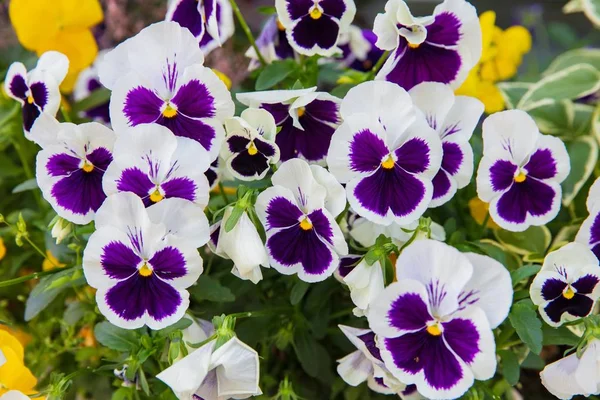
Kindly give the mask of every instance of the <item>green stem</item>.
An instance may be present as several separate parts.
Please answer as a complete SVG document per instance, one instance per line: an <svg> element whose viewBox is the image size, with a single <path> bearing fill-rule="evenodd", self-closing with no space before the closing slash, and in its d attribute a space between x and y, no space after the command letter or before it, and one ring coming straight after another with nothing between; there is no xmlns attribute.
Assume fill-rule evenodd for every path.
<svg viewBox="0 0 600 400"><path fill-rule="evenodd" d="M61 106L60 108L61 114L66 122L72 122L72 120L70 116L66 110Z"/></svg>
<svg viewBox="0 0 600 400"><path fill-rule="evenodd" d="M227 194L225 193L225 189L221 181L220 183L219 181L218 185L220 193L222 197L225 202L225 205L227 205L229 204L229 200Z"/></svg>
<svg viewBox="0 0 600 400"><path fill-rule="evenodd" d="M489 211L488 211L481 226L481 229L480 236L483 238L487 230L487 225L489 221L490 217L490 215Z"/></svg>
<svg viewBox="0 0 600 400"><path fill-rule="evenodd" d="M371 73L373 77L374 77L382 66L384 62L385 62L389 55L389 51L385 51L379 59L373 68L371 69Z"/></svg>
<svg viewBox="0 0 600 400"><path fill-rule="evenodd" d="M243 318L262 317L271 315L278 311L288 310L289 308L285 307L287 308L274 308L269 310L263 311L253 311L230 314L229 313L228 317L233 317L237 319Z"/></svg>
<svg viewBox="0 0 600 400"><path fill-rule="evenodd" d="M21 143L20 143L15 138L11 139L12 144L16 151L23 168L25 175L28 180L34 179L35 177L30 167L25 153ZM33 190L33 195L39 207L43 210L46 207L40 196L37 190Z"/></svg>
<svg viewBox="0 0 600 400"><path fill-rule="evenodd" d="M29 237L27 233L26 233L21 236L44 258L44 259L51 263L54 267L58 267L58 265L47 257L46 253L39 248ZM5 220L1 222L3 222L13 230L16 228Z"/></svg>
<svg viewBox="0 0 600 400"><path fill-rule="evenodd" d="M254 37L238 6L235 0L230 0L230 3L237 18L251 45L256 53L261 66L265 66L268 64L262 55L257 45Z"/></svg>
<svg viewBox="0 0 600 400"><path fill-rule="evenodd" d="M32 274L20 277L5 281L0 282L0 288L14 285L34 279L37 279L47 275L50 275L63 270L61 269L52 269L54 270L36 272Z"/></svg>

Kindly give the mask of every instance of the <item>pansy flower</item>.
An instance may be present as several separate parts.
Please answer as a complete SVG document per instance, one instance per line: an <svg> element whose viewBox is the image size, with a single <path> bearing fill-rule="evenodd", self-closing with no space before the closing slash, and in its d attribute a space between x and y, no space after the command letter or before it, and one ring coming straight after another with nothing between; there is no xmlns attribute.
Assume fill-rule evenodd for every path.
<svg viewBox="0 0 600 400"><path fill-rule="evenodd" d="M433 197L429 207L437 207L449 201L457 190L469 185L473 172L473 152L469 141L483 111L484 107L480 101L474 98L465 96L455 96L449 86L440 83L430 82L424 82L412 88L409 93L415 105L425 116L428 123L438 134L442 142L442 157L441 168L433 179Z"/></svg>
<svg viewBox="0 0 600 400"><path fill-rule="evenodd" d="M96 212L103 202L106 196L102 188L102 179L113 158L112 152L115 139L114 133L104 125L94 122L77 125L69 123L60 123L50 116L43 113L31 134L38 143L43 143L43 149L38 153L36 161L36 178L43 195L60 217L77 224L86 224L92 221Z"/></svg>
<svg viewBox="0 0 600 400"><path fill-rule="evenodd" d="M185 289L195 283L202 272L202 259L196 249L208 242L209 236L208 222L201 208L185 200L179 199L166 199L146 209L141 199L131 192L124 192L109 196L97 213L95 221L96 230L90 237L83 255L83 270L88 284L97 289L96 300L100 310L112 324L129 330L147 325L150 329L162 329L180 320L189 306L189 294Z"/></svg>
<svg viewBox="0 0 600 400"><path fill-rule="evenodd" d="M196 140L211 154L212 160L217 156L224 135L223 122L234 114L234 105L226 86L211 69L202 66L203 55L190 31L174 22L160 22L149 26L133 37L122 43L104 57L99 69L102 84L112 90L110 105L110 113L112 125L116 132L120 132L129 127L150 123L154 123L168 127L175 135Z"/></svg>
<svg viewBox="0 0 600 400"><path fill-rule="evenodd" d="M114 148L114 159L103 178L103 184L104 192L109 195L120 192L132 192L143 200L145 207L169 198L181 198L192 202L204 208L208 204L209 196L209 184L204 172L209 168L210 162L209 155L203 147L193 140L182 137L177 137L168 129L162 126L154 124L146 124L127 129L117 138Z"/></svg>
<svg viewBox="0 0 600 400"><path fill-rule="evenodd" d="M269 63L278 60L289 58L294 58L296 54L288 41L285 28L281 24L276 16L272 16L267 21L263 27L260 34L256 40L256 44L263 58ZM251 60L248 69L253 70L259 67L260 63L254 47L250 47L245 54Z"/></svg>
<svg viewBox="0 0 600 400"><path fill-rule="evenodd" d="M489 211L492 218L500 227L512 231L522 231L533 225L544 225L555 218L560 209L562 190L560 184L570 173L570 160L564 144L559 138L540 134L534 121L525 111L511 110L490 115L483 123L483 157L478 168L477 179L477 188L478 196L482 201L490 203Z"/></svg>
<svg viewBox="0 0 600 400"><path fill-rule="evenodd" d="M325 158L334 132L341 122L339 111L340 99L323 92L315 92L316 87L307 89L271 91L238 94L237 99L246 106L265 109L273 115L276 124L280 129L276 136L276 144L279 145L281 161L286 161L293 158L301 158L310 162L322 162Z"/></svg>
<svg viewBox="0 0 600 400"><path fill-rule="evenodd" d="M386 367L397 379L406 384L415 384L419 393L426 397L435 399L460 397L473 385L474 379L487 380L494 375L496 367L496 352L492 330L506 318L512 301L512 285L510 275L503 265L489 257L471 253L463 254L451 246L432 240L416 241L402 251L396 262L396 280L370 306L368 317L370 327L377 336L377 344Z"/></svg>
<svg viewBox="0 0 600 400"><path fill-rule="evenodd" d="M589 215L582 224L576 236L575 242L584 244L590 248L600 261L600 179L597 179L591 187L587 199L586 204Z"/></svg>
<svg viewBox="0 0 600 400"><path fill-rule="evenodd" d="M76 80L73 92L73 97L75 101L80 101L90 96L91 94L99 89L103 88L98 73L98 65L106 53L108 51L101 51L98 55L94 64L80 72L80 73ZM80 111L80 116L110 126L109 103L108 101L81 112Z"/></svg>
<svg viewBox="0 0 600 400"><path fill-rule="evenodd" d="M276 125L273 117L267 110L250 108L243 111L240 117L235 117L227 120L225 124L227 135L221 153L231 174L236 178L245 181L259 180L265 177L270 168L271 164L276 164L279 160L279 148L275 143Z"/></svg>
<svg viewBox="0 0 600 400"><path fill-rule="evenodd" d="M332 274L339 264L339 255L347 255L348 248L335 217L344 210L346 202L342 186L336 182L334 177L320 166L309 166L304 160L294 159L283 163L272 177L273 187L268 188L258 196L256 204L257 214L266 231L267 240L266 245L271 266L283 274L289 275L297 273L299 278L307 282L322 281Z"/></svg>
<svg viewBox="0 0 600 400"><path fill-rule="evenodd" d="M29 72L21 62L15 62L9 67L4 84L7 95L16 100L22 105L23 123L24 132L28 139L33 140L29 135L34 123L42 112L55 116L59 109L61 101L59 86L66 76L69 66L69 61L65 55L55 51L49 51L41 55L37 63L36 68Z"/></svg>
<svg viewBox="0 0 600 400"><path fill-rule="evenodd" d="M387 80L398 84L407 90L422 82L431 81L447 84L454 88L459 87L480 58L482 49L482 36L478 18L475 8L465 0L446 0L436 7L432 16L424 17L413 17L404 0L389 0L385 7L385 13L376 15L374 26L374 31L377 36L377 48L393 51L377 75L376 79Z"/></svg>
<svg viewBox="0 0 600 400"><path fill-rule="evenodd" d="M548 254L544 260L542 268L533 281L530 288L530 296L534 304L538 306L541 316L549 325L557 327L566 322L585 317L591 313L594 305L600 296L600 267L597 259L593 252L584 245L579 243L570 243L565 246Z"/></svg>
<svg viewBox="0 0 600 400"><path fill-rule="evenodd" d="M275 4L279 20L286 31L289 42L298 53L309 56L317 54L323 56L330 56L340 51L338 44L341 33L347 30L355 16L356 10L354 0L276 0Z"/></svg>
<svg viewBox="0 0 600 400"><path fill-rule="evenodd" d="M434 130L429 127L424 117L417 113L410 97L404 89L390 82L370 81L361 84L350 90L342 102L341 111L344 122L333 135L326 162L334 176L342 183L346 184L347 197L352 208L356 213L378 224L387 225L395 223L402 225L412 223L422 215L431 201L433 192L432 180L440 168L442 149L440 139Z"/></svg>
<svg viewBox="0 0 600 400"><path fill-rule="evenodd" d="M383 54L385 52L374 45L378 37L370 29L362 29L356 26L352 25L342 37L339 48L342 50L342 64L347 67L360 71L367 72L372 69Z"/></svg>
<svg viewBox="0 0 600 400"><path fill-rule="evenodd" d="M220 46L233 35L235 28L232 9L228 0L170 0L167 11L166 20L177 22L183 27L189 29L198 42L201 50L206 54Z"/></svg>
<svg viewBox="0 0 600 400"><path fill-rule="evenodd" d="M353 302L356 306L353 311L354 315L360 317L367 315L370 303L384 290L385 286L384 275L381 263L378 261L369 266L365 259L356 258L356 256L342 257L336 274L340 276L343 283L347 285L350 291L350 296Z"/></svg>

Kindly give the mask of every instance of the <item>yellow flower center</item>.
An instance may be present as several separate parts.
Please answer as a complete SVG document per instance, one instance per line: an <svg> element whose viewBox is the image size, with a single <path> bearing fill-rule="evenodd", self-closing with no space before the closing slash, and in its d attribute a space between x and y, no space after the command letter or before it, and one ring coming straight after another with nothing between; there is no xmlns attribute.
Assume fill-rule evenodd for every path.
<svg viewBox="0 0 600 400"><path fill-rule="evenodd" d="M301 229L307 231L313 228L313 226L312 224L306 216L300 223L300 225Z"/></svg>
<svg viewBox="0 0 600 400"><path fill-rule="evenodd" d="M394 168L395 162L391 155L387 155L389 156L381 163L381 166L385 169L390 169Z"/></svg>
<svg viewBox="0 0 600 400"><path fill-rule="evenodd" d="M575 294L575 293L570 285L569 285L565 291L563 293L563 297L569 300L573 298Z"/></svg>
<svg viewBox="0 0 600 400"><path fill-rule="evenodd" d="M155 203L160 202L164 197L160 192L158 188L156 188L155 191L150 194L150 200Z"/></svg>
<svg viewBox="0 0 600 400"><path fill-rule="evenodd" d="M87 160L86 159L81 167L84 172L89 173L93 171L94 169L94 165L92 164Z"/></svg>
<svg viewBox="0 0 600 400"><path fill-rule="evenodd" d="M169 103L167 103L167 105L163 111L162 114L165 118L172 118L176 116L177 114L177 110Z"/></svg>
<svg viewBox="0 0 600 400"><path fill-rule="evenodd" d="M278 18L277 20L277 26L280 31L284 31L285 29L285 28L282 24Z"/></svg>
<svg viewBox="0 0 600 400"><path fill-rule="evenodd" d="M321 10L319 10L319 8L315 6L314 5L312 9L310 12L310 17L315 20L321 18L322 14L323 14Z"/></svg>
<svg viewBox="0 0 600 400"><path fill-rule="evenodd" d="M526 179L526 174L524 172L520 171L514 178L514 181L518 183L521 183L525 181Z"/></svg>
<svg viewBox="0 0 600 400"><path fill-rule="evenodd" d="M255 142L251 142L250 145L247 150L249 155L251 155L252 156L257 154L258 152L257 148L254 143Z"/></svg>
<svg viewBox="0 0 600 400"><path fill-rule="evenodd" d="M29 95L27 98L27 102L28 104L32 104L34 101L34 99L32 95Z"/></svg>
<svg viewBox="0 0 600 400"><path fill-rule="evenodd" d="M297 109L297 112L298 118L302 117L305 113L305 107L301 107Z"/></svg>
<svg viewBox="0 0 600 400"><path fill-rule="evenodd" d="M142 267L138 270L139 274L144 277L148 277L151 276L153 272L151 268L146 264L148 263L144 263Z"/></svg>
<svg viewBox="0 0 600 400"><path fill-rule="evenodd" d="M436 324L429 325L426 329L426 330L430 335L435 336L440 336L442 333L442 331L438 323L434 323Z"/></svg>
<svg viewBox="0 0 600 400"><path fill-rule="evenodd" d="M409 42L408 45L408 47L414 49L419 48L420 44L414 44Z"/></svg>

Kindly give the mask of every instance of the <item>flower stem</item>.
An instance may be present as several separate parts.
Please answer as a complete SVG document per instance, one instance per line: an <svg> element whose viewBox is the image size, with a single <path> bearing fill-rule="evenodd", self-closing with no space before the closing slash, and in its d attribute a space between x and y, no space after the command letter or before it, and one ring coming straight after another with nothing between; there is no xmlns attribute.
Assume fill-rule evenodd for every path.
<svg viewBox="0 0 600 400"><path fill-rule="evenodd" d="M229 204L229 200L222 182L220 182L218 183L219 191L225 203L225 207L226 206Z"/></svg>
<svg viewBox="0 0 600 400"><path fill-rule="evenodd" d="M260 63L263 67L267 65L267 63L260 51L257 45L254 37L238 6L235 0L229 0L234 12L236 16L251 45L254 49L257 55L258 59Z"/></svg>
<svg viewBox="0 0 600 400"><path fill-rule="evenodd" d="M29 237L27 233L21 236L38 252L41 256L55 267L58 267L55 262L48 258L45 252L40 249ZM16 228L15 227L6 221L6 220L2 221L2 222L14 230Z"/></svg>
<svg viewBox="0 0 600 400"><path fill-rule="evenodd" d="M50 275L54 273L62 271L62 269L52 269L54 270L36 272L32 274L0 282L0 288L14 285L34 279L37 279L47 275Z"/></svg>
<svg viewBox="0 0 600 400"><path fill-rule="evenodd" d="M482 238L484 237L487 230L487 225L489 221L490 217L490 215L489 210L486 214L486 215L481 226L481 230L480 235Z"/></svg>
<svg viewBox="0 0 600 400"><path fill-rule="evenodd" d="M382 66L388 57L390 52L389 51L385 51L371 70L371 73L374 78L375 76Z"/></svg>

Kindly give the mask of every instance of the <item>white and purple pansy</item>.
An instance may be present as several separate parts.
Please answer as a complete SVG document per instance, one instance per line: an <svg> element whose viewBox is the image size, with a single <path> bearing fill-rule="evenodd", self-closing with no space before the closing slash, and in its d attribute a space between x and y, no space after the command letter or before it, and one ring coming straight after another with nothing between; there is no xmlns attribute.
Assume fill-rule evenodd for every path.
<svg viewBox="0 0 600 400"><path fill-rule="evenodd" d="M129 128L117 138L114 148L114 159L106 171L103 181L104 192L109 195L120 192L131 192L140 197L146 207L169 198L181 198L192 202L203 208L208 204L209 196L209 182L205 175L210 165L210 158L206 150L199 144L193 140L182 137L177 137L168 129L162 126L154 124L147 124Z"/></svg>
<svg viewBox="0 0 600 400"><path fill-rule="evenodd" d="M591 187L587 199L586 204L589 215L582 224L577 234L575 241L583 244L589 247L600 261L600 179L597 179Z"/></svg>
<svg viewBox="0 0 600 400"><path fill-rule="evenodd" d="M285 29L275 14L268 19L256 40L256 44L263 58L269 63L278 60L297 57L287 38ZM244 55L251 59L248 69L253 70L259 67L260 65L255 49L251 46Z"/></svg>
<svg viewBox="0 0 600 400"><path fill-rule="evenodd" d="M374 45L377 39L373 31L352 25L348 30L341 38L339 46L342 51L342 57L341 61L344 66L360 71L367 72L372 69L383 54L385 52Z"/></svg>
<svg viewBox="0 0 600 400"><path fill-rule="evenodd" d="M61 101L59 86L66 76L69 66L69 59L61 53L54 51L48 51L41 55L35 68L28 73L24 65L19 62L12 63L8 70L4 85L7 95L22 104L23 126L26 137L31 140L29 134L36 120L42 112L46 113L54 117L59 109Z"/></svg>
<svg viewBox="0 0 600 400"><path fill-rule="evenodd" d="M449 86L435 82L424 82L412 88L409 92L415 105L425 116L428 123L438 134L442 142L442 157L441 168L433 179L433 197L429 207L437 207L449 201L455 194L457 190L466 186L470 183L473 172L473 152L469 141L478 122L484 110L484 106L482 102L474 98L465 96L455 96Z"/></svg>
<svg viewBox="0 0 600 400"><path fill-rule="evenodd" d="M482 201L490 203L489 211L492 218L500 227L512 231L522 231L533 225L543 225L554 219L560 210L562 190L560 184L570 173L570 160L564 144L559 138L541 134L534 121L526 112L518 110L510 110L491 115L483 122L483 156L477 172L477 193Z"/></svg>
<svg viewBox="0 0 600 400"><path fill-rule="evenodd" d="M369 81L361 84L350 90L342 102L341 111L344 122L333 135L327 158L329 169L340 182L346 184L347 197L352 208L356 213L378 224L387 225L395 223L402 225L413 223L425 212L431 201L433 193L432 181L440 167L442 156L442 146L439 136L427 123L425 117L416 110L408 93L396 84L382 81Z"/></svg>
<svg viewBox="0 0 600 400"><path fill-rule="evenodd" d="M386 367L397 379L406 384L415 384L419 393L430 399L460 398L473 384L475 379L486 380L494 375L496 368L495 344L492 329L498 326L507 316L512 300L512 285L509 272L499 263L489 257L471 253L463 254L451 246L433 240L421 240L413 243L402 252L396 262L396 282L391 284L370 306L368 317L370 327L378 337L377 344Z"/></svg>
<svg viewBox="0 0 600 400"><path fill-rule="evenodd" d="M600 296L600 268L595 254L582 243L570 243L561 248L548 254L544 260L542 268L533 281L530 288L530 296L534 304L538 306L542 318L551 326L558 327L564 323L588 316L592 311L595 303Z"/></svg>
<svg viewBox="0 0 600 400"><path fill-rule="evenodd" d="M99 89L103 88L98 73L98 65L109 50L104 50L99 52L94 64L82 71L77 78L73 92L73 99L77 102L89 97L91 94ZM79 113L80 116L98 122L102 123L110 127L109 101L106 102Z"/></svg>
<svg viewBox="0 0 600 400"><path fill-rule="evenodd" d="M232 8L228 0L170 0L167 11L166 20L177 22L183 27L189 29L198 42L201 50L206 54L219 47L234 34L235 27Z"/></svg>
<svg viewBox="0 0 600 400"><path fill-rule="evenodd" d="M107 87L113 90L110 102L110 113L112 125L117 132L123 131L127 128L143 124L153 123L166 126L177 136L186 137L197 141L211 154L211 162L218 154L224 134L223 121L234 115L234 105L226 86L211 69L202 66L203 57L188 29L180 27L176 22L161 22L149 26L108 53L100 65L101 82Z"/></svg>
<svg viewBox="0 0 600 400"><path fill-rule="evenodd" d="M347 285L350 291L350 295L353 302L356 306L353 311L355 316L360 317L367 315L370 303L385 289L385 283L383 269L379 261L377 261L371 265L359 256L349 255L340 259L339 267L336 272L336 276L343 283Z"/></svg>
<svg viewBox="0 0 600 400"><path fill-rule="evenodd" d="M245 181L259 180L265 177L272 164L276 164L279 160L280 155L279 148L275 143L276 127L274 118L269 112L263 109L248 108L242 112L240 117L231 118L225 121L226 136L225 143L221 150L221 156L225 161L230 173L236 178Z"/></svg>
<svg viewBox="0 0 600 400"><path fill-rule="evenodd" d="M339 256L348 254L348 248L340 228L334 218L344 210L346 202L342 186L323 168L315 165L309 166L304 160L294 159L283 163L272 178L273 186L267 189L258 196L256 204L256 211L261 222L265 228L267 239L266 246L271 266L283 274L289 275L297 273L299 278L307 282L321 281L333 274L339 263Z"/></svg>
<svg viewBox="0 0 600 400"><path fill-rule="evenodd" d="M316 87L307 89L255 92L238 94L237 99L246 106L265 109L273 115L276 124L280 129L275 138L280 151L281 162L296 158L301 158L310 162L322 162L325 158L330 145L332 135L341 122L339 110L341 100L327 93L321 92L316 92Z"/></svg>
<svg viewBox="0 0 600 400"><path fill-rule="evenodd" d="M150 329L161 329L178 321L183 316L189 305L189 294L185 289L195 283L202 272L202 259L196 249L208 242L209 236L208 222L201 208L185 200L179 199L167 199L146 209L141 199L132 193L122 192L108 197L96 215L96 230L91 236L83 254L83 268L88 284L97 289L96 300L100 310L112 324L129 330L147 325Z"/></svg>
<svg viewBox="0 0 600 400"><path fill-rule="evenodd" d="M338 45L340 34L347 30L355 16L356 10L354 0L276 0L275 4L279 20L286 30L288 40L292 46L298 53L309 56L317 54L323 56L330 56L340 51Z"/></svg>
<svg viewBox="0 0 600 400"><path fill-rule="evenodd" d="M469 72L480 60L482 49L482 35L476 10L471 4L464 0L446 0L436 7L432 16L424 17L413 17L404 0L389 0L386 4L384 13L377 16L374 23L374 31L377 36L376 46L384 50L393 51L375 78L394 82L408 90L420 83L428 81L447 84L454 88L459 87L466 78Z"/></svg>
<svg viewBox="0 0 600 400"><path fill-rule="evenodd" d="M94 122L77 125L69 123L60 123L47 114L42 114L31 135L44 144L42 150L37 154L36 165L36 178L43 195L60 217L77 224L86 224L92 221L96 212L106 198L102 185L102 179L113 158L113 147L115 140L115 135L110 129L101 124Z"/></svg>

